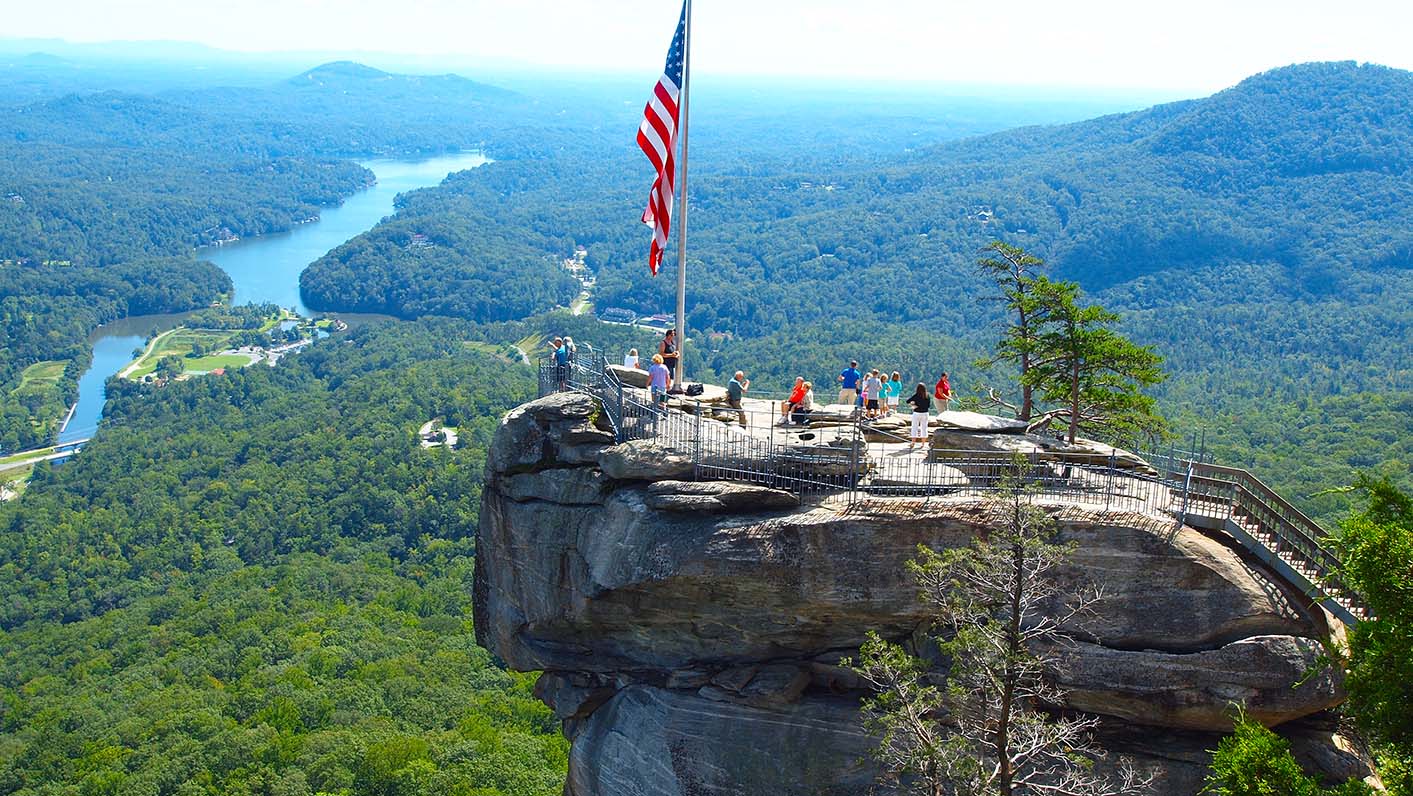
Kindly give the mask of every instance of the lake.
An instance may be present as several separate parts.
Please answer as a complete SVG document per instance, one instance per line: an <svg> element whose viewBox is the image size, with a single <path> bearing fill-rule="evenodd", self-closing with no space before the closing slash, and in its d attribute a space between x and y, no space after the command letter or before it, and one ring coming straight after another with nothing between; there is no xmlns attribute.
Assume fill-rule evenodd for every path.
<svg viewBox="0 0 1413 796"><path fill-rule="evenodd" d="M302 315L309 314L300 297L298 277L308 264L392 214L395 195L413 189L437 185L451 173L481 166L488 160L479 153L463 153L416 161L381 159L361 163L376 174L377 184L346 199L342 205L322 211L319 221L301 225L287 232L247 239L221 247L199 249L197 256L215 263L232 277L235 303L270 303L293 308ZM133 359L132 352L143 347L150 331L173 328L185 315L157 315L126 318L100 327L90 338L93 348L93 363L79 380L79 403L66 429L58 435L60 443L91 436L97 428L105 398L103 384Z"/></svg>

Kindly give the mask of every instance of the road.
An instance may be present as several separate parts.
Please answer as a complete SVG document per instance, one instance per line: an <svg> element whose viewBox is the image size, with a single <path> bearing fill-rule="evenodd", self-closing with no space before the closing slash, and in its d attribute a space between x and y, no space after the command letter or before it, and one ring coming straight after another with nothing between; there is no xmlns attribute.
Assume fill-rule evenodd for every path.
<svg viewBox="0 0 1413 796"><path fill-rule="evenodd" d="M69 457L90 440L86 438L46 447L17 452L0 458L0 472L30 466L39 462ZM43 451L50 451L42 455L33 455Z"/></svg>
<svg viewBox="0 0 1413 796"><path fill-rule="evenodd" d="M139 356L116 374L118 378L127 378L129 374L136 370L156 348L162 340L184 327L179 326L159 334L152 338L140 356Z"/></svg>

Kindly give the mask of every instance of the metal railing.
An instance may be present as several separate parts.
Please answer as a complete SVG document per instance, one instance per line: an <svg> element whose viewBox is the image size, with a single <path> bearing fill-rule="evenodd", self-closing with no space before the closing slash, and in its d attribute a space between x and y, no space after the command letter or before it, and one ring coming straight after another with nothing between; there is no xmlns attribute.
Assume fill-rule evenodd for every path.
<svg viewBox="0 0 1413 796"><path fill-rule="evenodd" d="M1051 498L1109 511L1133 511L1221 528L1351 625L1368 614L1363 601L1338 577L1339 559L1321 543L1328 533L1246 470L1212 464L1205 451L1146 451L1137 461L1128 456L1082 452L1058 442L1050 446L1021 445L1019 450L949 450L924 444L919 452L885 422L822 412L797 417L799 424L782 424L778 411L740 410L678 394L658 402L647 389L625 384L598 352L586 352L563 366L544 361L539 370L540 396L568 389L597 398L618 442L648 439L667 450L690 456L697 480L729 480L760 484L792 492L799 497L855 501L870 497L966 497L995 491L1021 458L1024 480L1040 500Z"/></svg>

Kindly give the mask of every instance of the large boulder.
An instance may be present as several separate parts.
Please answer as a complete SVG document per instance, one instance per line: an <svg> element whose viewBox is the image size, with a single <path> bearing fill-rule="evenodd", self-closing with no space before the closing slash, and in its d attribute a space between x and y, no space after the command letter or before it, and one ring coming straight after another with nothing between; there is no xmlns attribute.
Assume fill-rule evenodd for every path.
<svg viewBox="0 0 1413 796"><path fill-rule="evenodd" d="M647 389L649 384L649 377L646 370L613 364L609 364L607 368L608 372L617 377L620 382L625 385L642 389Z"/></svg>
<svg viewBox="0 0 1413 796"><path fill-rule="evenodd" d="M1250 717L1272 726L1323 711L1342 702L1343 695L1337 675L1320 661L1325 651L1317 640L1290 636L1254 636L1214 649L1182 654L1163 653L1150 650L1120 650L1082 642L1056 649L1062 661L1055 671L1055 681L1065 693L1066 707L1152 726L1230 732L1235 707L1243 706Z"/></svg>
<svg viewBox="0 0 1413 796"><path fill-rule="evenodd" d="M603 473L611 479L629 481L650 481L689 478L695 470L695 464L687 453L663 446L651 439L629 441L606 449L600 453L598 461Z"/></svg>
<svg viewBox="0 0 1413 796"><path fill-rule="evenodd" d="M932 422L937 428L975 433L998 433L1021 434L1026 432L1028 425L1026 421L966 411L953 411L940 412Z"/></svg>
<svg viewBox="0 0 1413 796"><path fill-rule="evenodd" d="M920 544L941 550L966 546L991 530L995 508L968 494L799 504L794 495L756 484L691 480L696 470L689 455L645 441L608 445L594 401L570 394L534 402L506 417L490 454L477 541L474 609L477 640L516 670L544 670L537 693L556 710L573 742L567 794L870 794L877 773L866 757L875 740L862 731L857 707L865 686L844 664L871 631L913 645L932 620L905 568ZM1293 689L1331 633L1325 612L1226 538L1177 525L1173 518L1072 505L1058 498L1044 504L1076 551L1056 573L1067 592L1095 585L1105 594L1091 615L1063 626L1071 638L1052 677L1069 692L1062 707L1099 718L1105 769L1125 755L1156 776L1155 796L1187 796L1196 790L1234 702L1281 730L1316 720L1342 697L1337 678L1322 674ZM1332 734L1306 732L1301 754L1320 770L1367 771L1366 763L1338 748ZM792 442L823 458L853 455L824 429ZM860 493L887 476L886 463L876 462ZM1037 465L1064 471L1062 461Z"/></svg>
<svg viewBox="0 0 1413 796"><path fill-rule="evenodd" d="M799 498L793 493L756 484L718 481L698 482L660 481L647 486L646 504L653 509L674 512L695 512L716 513L733 512L744 513L794 507L800 504Z"/></svg>

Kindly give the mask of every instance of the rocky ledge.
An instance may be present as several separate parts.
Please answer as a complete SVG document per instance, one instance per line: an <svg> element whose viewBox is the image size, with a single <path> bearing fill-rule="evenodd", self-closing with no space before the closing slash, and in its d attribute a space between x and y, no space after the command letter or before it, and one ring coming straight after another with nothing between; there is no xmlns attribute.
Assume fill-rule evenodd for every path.
<svg viewBox="0 0 1413 796"><path fill-rule="evenodd" d="M516 670L543 670L537 693L555 710L572 742L568 796L650 796L872 793L876 774L867 756L875 742L859 726L860 685L839 660L854 654L869 629L899 640L915 639L929 621L903 568L918 546L960 547L985 530L983 506L966 500L876 500L850 507L801 504L790 493L734 482L691 482L690 460L641 442L616 445L592 398L562 393L521 406L504 418L489 456L477 544L475 619L478 640ZM1122 756L1156 775L1154 794L1196 794L1233 703L1288 736L1307 765L1336 779L1368 773L1363 761L1337 734L1328 711L1342 700L1341 684L1328 672L1294 685L1316 662L1332 621L1298 592L1225 539L1149 517L1052 506L1064 536L1079 545L1065 577L1101 585L1107 594L1054 675L1070 694L1061 709L1098 715L1109 765Z"/></svg>

